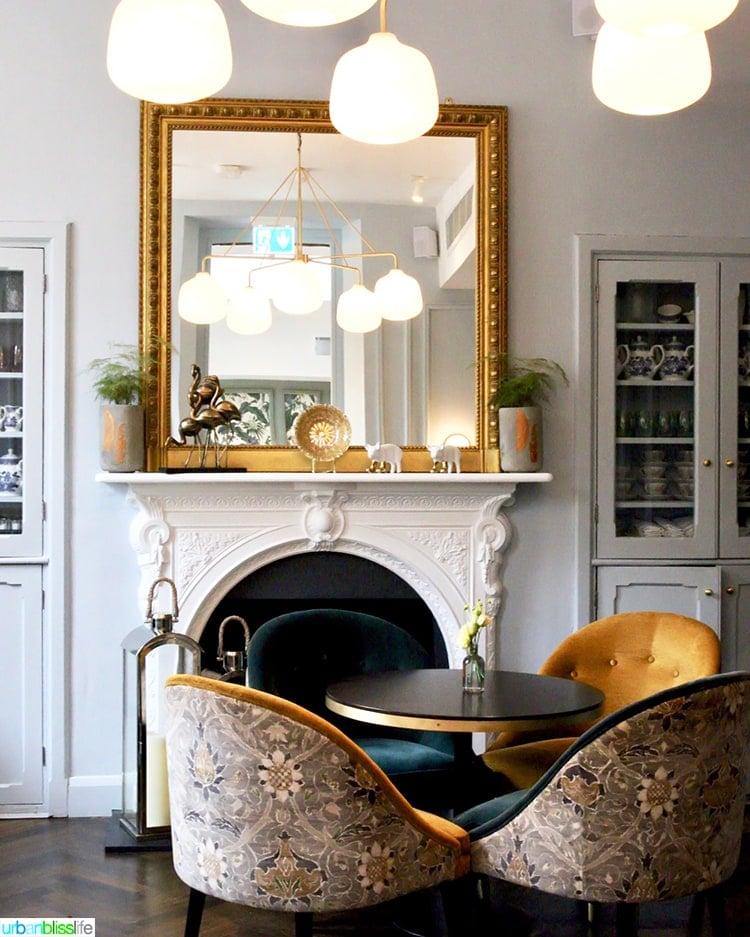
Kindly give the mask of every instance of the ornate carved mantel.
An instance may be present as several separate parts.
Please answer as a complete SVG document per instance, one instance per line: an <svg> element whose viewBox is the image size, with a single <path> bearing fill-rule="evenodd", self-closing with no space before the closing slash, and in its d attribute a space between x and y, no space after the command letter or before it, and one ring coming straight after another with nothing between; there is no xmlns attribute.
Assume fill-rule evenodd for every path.
<svg viewBox="0 0 750 937"><path fill-rule="evenodd" d="M129 486L128 500L137 511L131 526L131 542L141 571L139 605L144 608L149 587L156 577L167 576L175 581L180 599L179 628L198 639L210 614L223 595L256 570L279 559L311 551L339 551L363 557L388 568L405 580L429 607L443 635L452 667L460 665L461 653L454 638L467 602L486 597L488 610L495 620L495 629L488 629L486 655L491 666L495 661L502 596L502 561L513 530L505 514L520 483L551 481L549 473L437 475L408 472L400 475L223 473L217 474L101 473L96 480Z"/></svg>

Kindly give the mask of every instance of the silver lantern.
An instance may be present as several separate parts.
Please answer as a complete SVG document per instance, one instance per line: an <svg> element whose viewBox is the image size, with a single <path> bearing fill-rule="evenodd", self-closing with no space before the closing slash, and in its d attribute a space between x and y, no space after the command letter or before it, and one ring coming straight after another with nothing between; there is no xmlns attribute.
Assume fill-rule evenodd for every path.
<svg viewBox="0 0 750 937"><path fill-rule="evenodd" d="M166 839L170 831L170 824L164 725L164 685L167 678L174 673L200 674L201 648L191 637L172 631L178 619L177 595L174 581L163 577L155 580L149 590L145 623L129 633L122 642L123 660L123 771L121 826L138 844ZM170 586L172 597L172 613L153 613L154 595L162 582Z"/></svg>

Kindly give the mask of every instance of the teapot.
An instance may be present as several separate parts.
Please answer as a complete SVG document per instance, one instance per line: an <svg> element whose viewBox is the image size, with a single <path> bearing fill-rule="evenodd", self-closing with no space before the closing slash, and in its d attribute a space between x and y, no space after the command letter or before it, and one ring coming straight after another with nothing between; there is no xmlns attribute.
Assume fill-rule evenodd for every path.
<svg viewBox="0 0 750 937"><path fill-rule="evenodd" d="M694 352L694 345L687 346L674 335L670 340L664 344L664 358L661 370L661 380L668 381L685 380L691 378L694 368L692 359Z"/></svg>
<svg viewBox="0 0 750 937"><path fill-rule="evenodd" d="M18 457L11 447L3 456L0 456L0 493L11 494L15 494L20 493L22 485L23 471L23 460Z"/></svg>
<svg viewBox="0 0 750 937"><path fill-rule="evenodd" d="M629 346L622 344L617 346L617 377L622 376L623 380L644 379L648 380L654 379L661 368L664 361L665 353L664 348L658 344L651 346L638 335L635 341L631 342Z"/></svg>

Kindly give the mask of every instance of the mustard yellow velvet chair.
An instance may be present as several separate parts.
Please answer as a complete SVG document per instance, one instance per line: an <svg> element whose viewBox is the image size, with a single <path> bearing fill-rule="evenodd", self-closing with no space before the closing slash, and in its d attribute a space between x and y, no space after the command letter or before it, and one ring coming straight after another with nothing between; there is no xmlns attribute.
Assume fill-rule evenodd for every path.
<svg viewBox="0 0 750 937"><path fill-rule="evenodd" d="M166 740L174 869L190 888L185 937L198 937L206 895L251 907L293 913L297 937L312 936L312 914L362 908L425 890L438 897L436 886L469 873L469 836L453 822L412 808L372 759L336 727L302 707L269 693L197 676L178 675L167 679Z"/></svg>
<svg viewBox="0 0 750 937"><path fill-rule="evenodd" d="M720 640L709 626L693 618L666 612L644 611L618 614L594 621L568 636L538 670L540 674L577 680L596 687L605 694L605 701L598 719L655 693L697 679L718 673L721 668ZM559 726L554 731L536 732L506 732L499 735L482 756L484 763L494 772L501 789L524 789L530 787L588 726Z"/></svg>

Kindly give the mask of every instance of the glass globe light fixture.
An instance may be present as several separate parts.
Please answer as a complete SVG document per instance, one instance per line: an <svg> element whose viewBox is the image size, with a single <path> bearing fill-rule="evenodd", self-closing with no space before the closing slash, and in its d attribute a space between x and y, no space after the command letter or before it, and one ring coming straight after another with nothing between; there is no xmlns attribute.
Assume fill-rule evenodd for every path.
<svg viewBox="0 0 750 937"><path fill-rule="evenodd" d="M281 265L273 271L272 299L275 306L281 311L290 315L307 315L319 309L323 302L323 297L320 277L314 266L300 258Z"/></svg>
<svg viewBox="0 0 750 937"><path fill-rule="evenodd" d="M711 63L705 33L692 33L672 38L647 38L620 31L608 23L604 23L596 39L592 71L592 85L596 97L609 108L628 114L650 116L674 112L693 104L705 94L711 84Z"/></svg>
<svg viewBox="0 0 750 937"><path fill-rule="evenodd" d="M343 135L363 143L385 145L402 143L424 135L435 123L439 113L439 98L433 69L427 57L419 50L401 43L393 33L382 31L371 35L367 42L345 53L335 67L330 91L329 112L333 125Z"/></svg>
<svg viewBox="0 0 750 937"><path fill-rule="evenodd" d="M712 28L730 16L740 0L595 0L596 9L605 22L616 28L636 35L656 37L670 37L705 31Z"/></svg>
<svg viewBox="0 0 750 937"><path fill-rule="evenodd" d="M376 0L242 0L245 6L260 16L283 25L302 27L319 27L343 22L358 16L373 5Z"/></svg>
<svg viewBox="0 0 750 937"><path fill-rule="evenodd" d="M378 302L374 293L361 284L356 284L341 294L337 305L336 322L345 331L356 333L365 333L373 331L378 328L382 320Z"/></svg>
<svg viewBox="0 0 750 937"><path fill-rule="evenodd" d="M183 283L179 290L177 306L179 315L183 320L197 324L210 324L220 321L227 313L228 299L222 286L207 272L201 271Z"/></svg>
<svg viewBox="0 0 750 937"><path fill-rule="evenodd" d="M267 297L250 285L243 289L230 300L227 311L227 327L235 333L249 335L262 334L270 329L272 322L271 304Z"/></svg>
<svg viewBox="0 0 750 937"><path fill-rule="evenodd" d="M420 314L424 305L421 289L418 281L398 268L394 268L387 274L376 281L374 288L374 294L383 319L395 321L402 321L412 319Z"/></svg>
<svg viewBox="0 0 750 937"><path fill-rule="evenodd" d="M111 20L107 50L107 68L110 78L119 89L139 99L166 104L186 103L204 98L220 90L229 80L232 70L232 53L228 27L223 13L216 0L120 0Z"/></svg>

